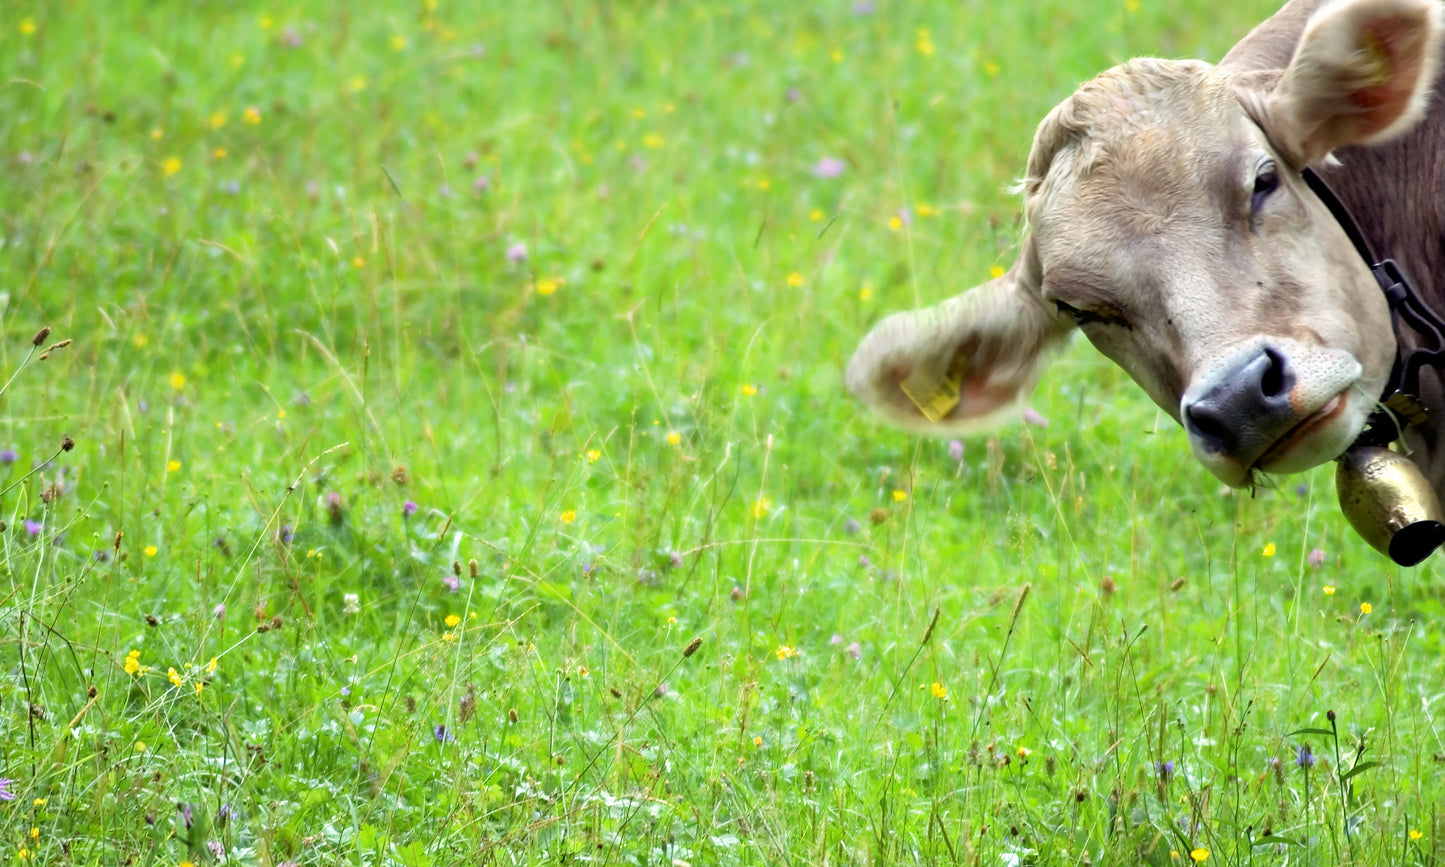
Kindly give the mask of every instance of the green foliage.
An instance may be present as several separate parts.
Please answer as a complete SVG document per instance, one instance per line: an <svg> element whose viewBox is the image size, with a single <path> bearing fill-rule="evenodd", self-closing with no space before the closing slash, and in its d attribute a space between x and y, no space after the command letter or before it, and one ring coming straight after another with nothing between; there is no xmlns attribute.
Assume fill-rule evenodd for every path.
<svg viewBox="0 0 1445 867"><path fill-rule="evenodd" d="M208 862L333 864L1187 863L1194 849L1214 863L1437 863L1442 645L1436 564L1400 571L1355 540L1335 507L1327 469L1250 495L1220 490L1190 458L1184 438L1120 372L1082 345L1063 355L1032 404L1050 425L1012 425L962 450L883 429L843 393L840 369L862 333L885 312L958 292L1011 260L1018 208L1003 190L1022 165L1034 123L1081 80L1133 54L1219 56L1271 8L1251 3L965 2L650 4L163 4L31 4L3 20L0 97L0 371L18 373L1 397L0 516L1 774L17 797L0 805L0 856L80 864Z"/></svg>

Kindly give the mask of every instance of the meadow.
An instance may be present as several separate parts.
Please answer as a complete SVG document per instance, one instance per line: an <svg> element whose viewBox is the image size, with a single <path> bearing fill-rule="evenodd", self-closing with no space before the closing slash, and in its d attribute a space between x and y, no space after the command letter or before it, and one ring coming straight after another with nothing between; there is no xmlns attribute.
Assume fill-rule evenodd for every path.
<svg viewBox="0 0 1445 867"><path fill-rule="evenodd" d="M1439 864L1445 676L1440 558L1403 570L1366 547L1342 519L1328 467L1251 492L1225 490L1191 459L1184 436L1123 374L1080 341L1059 357L1019 423L955 443L887 429L845 394L841 370L858 339L885 313L943 299L1013 261L1019 205L1009 194L1039 119L1081 81L1133 55L1219 58L1274 2L831 0L818 3L151 3L12 3L0 24L0 584L0 860L42 864L979 864Z"/></svg>

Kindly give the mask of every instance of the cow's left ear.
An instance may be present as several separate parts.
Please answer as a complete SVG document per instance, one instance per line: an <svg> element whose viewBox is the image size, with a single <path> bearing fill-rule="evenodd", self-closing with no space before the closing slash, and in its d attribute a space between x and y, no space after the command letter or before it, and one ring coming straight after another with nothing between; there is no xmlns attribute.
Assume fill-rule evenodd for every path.
<svg viewBox="0 0 1445 867"><path fill-rule="evenodd" d="M1299 167L1319 161L1339 146L1376 142L1409 130L1423 115L1440 63L1442 30L1439 0L1338 0L1324 5L1308 22L1292 60L1266 104L1263 121L1268 135L1285 158Z"/></svg>
<svg viewBox="0 0 1445 867"><path fill-rule="evenodd" d="M989 427L1008 414L1032 388L1051 358L1051 353L1075 328L1072 320L1041 300L1038 294L1038 264L1027 236L1019 261L1007 273L932 308L894 314L876 325L858 347L845 373L849 389L871 409L896 426L934 435Z"/></svg>

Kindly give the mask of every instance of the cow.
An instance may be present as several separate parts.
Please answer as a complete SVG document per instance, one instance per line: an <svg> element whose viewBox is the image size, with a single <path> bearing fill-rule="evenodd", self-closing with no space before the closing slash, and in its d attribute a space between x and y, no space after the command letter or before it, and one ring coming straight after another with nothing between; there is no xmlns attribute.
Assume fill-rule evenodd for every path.
<svg viewBox="0 0 1445 867"><path fill-rule="evenodd" d="M1124 370L1185 430L1194 457L1230 487L1250 487L1264 474L1293 474L1341 457L1374 419L1396 420L1397 450L1376 449L1416 476L1427 499L1445 495L1444 389L1438 365L1424 365L1411 385L1409 420L1382 406L1401 354L1430 342L1393 311L1366 251L1395 259L1429 316L1445 302L1445 106L1437 96L1444 31L1439 0L1291 0L1213 65L1196 60L1135 59L1102 73L1055 107L1038 126L1021 182L1024 224L1016 261L1005 273L932 308L889 315L863 339L846 369L847 386L865 405L897 427L938 434L975 430L1015 411L1056 351L1075 330ZM1437 522L1430 550L1445 537Z"/></svg>

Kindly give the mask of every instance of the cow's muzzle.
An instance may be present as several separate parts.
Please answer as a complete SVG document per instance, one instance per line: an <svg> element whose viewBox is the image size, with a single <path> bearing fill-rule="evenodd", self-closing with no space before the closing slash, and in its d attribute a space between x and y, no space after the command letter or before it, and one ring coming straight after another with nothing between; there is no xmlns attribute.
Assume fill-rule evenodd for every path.
<svg viewBox="0 0 1445 867"><path fill-rule="evenodd" d="M1196 457L1221 480L1236 487L1250 484L1254 469L1284 473L1301 471L1339 456L1357 435L1369 408L1352 392L1362 373L1361 364L1349 353L1285 338L1260 336L1239 343L1200 368L1182 397L1179 414Z"/></svg>

